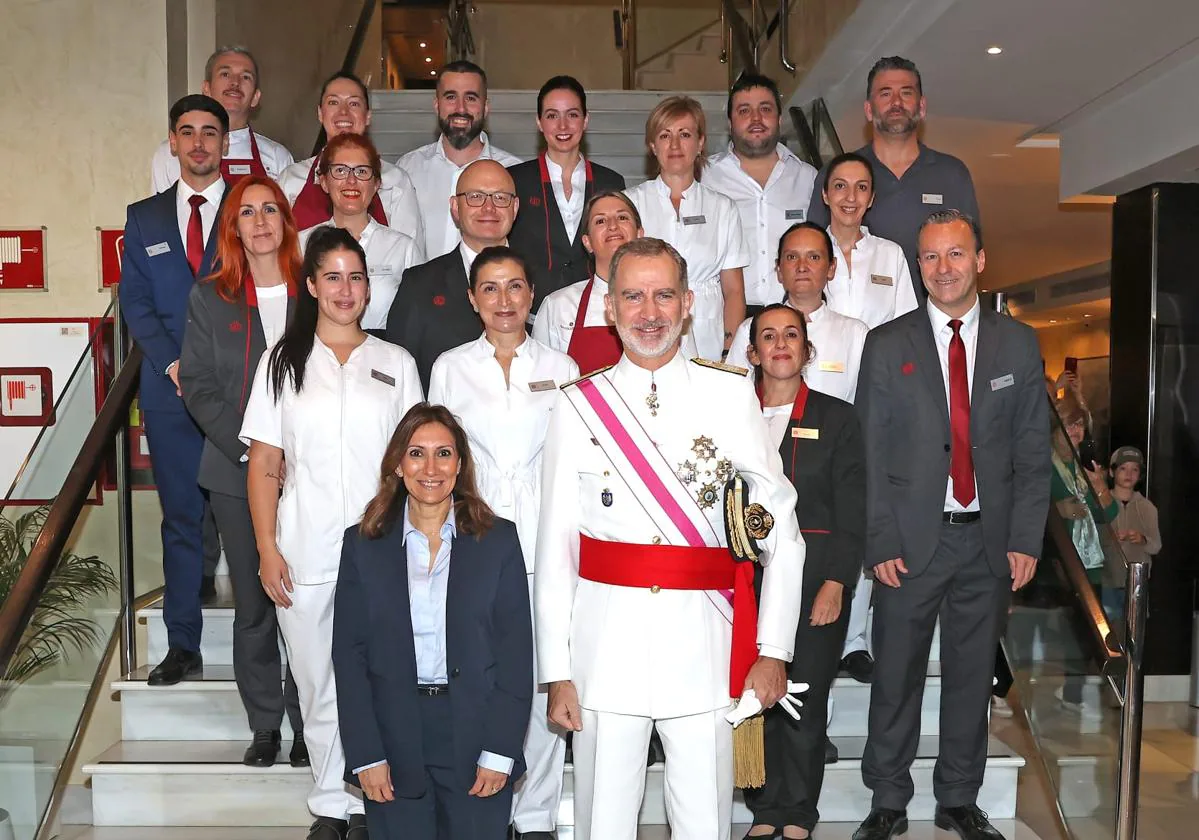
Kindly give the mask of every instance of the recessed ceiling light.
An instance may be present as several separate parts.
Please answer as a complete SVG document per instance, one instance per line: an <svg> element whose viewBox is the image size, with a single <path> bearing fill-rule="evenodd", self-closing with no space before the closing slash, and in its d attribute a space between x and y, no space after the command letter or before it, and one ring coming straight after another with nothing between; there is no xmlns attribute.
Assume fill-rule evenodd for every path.
<svg viewBox="0 0 1199 840"><path fill-rule="evenodd" d="M1010 158L1013 156L1009 153L1004 153L991 153L989 157L996 158Z"/></svg>
<svg viewBox="0 0 1199 840"><path fill-rule="evenodd" d="M998 55L1003 52L1003 48L999 46L989 46L986 51L989 55Z"/></svg>
<svg viewBox="0 0 1199 840"><path fill-rule="evenodd" d="M1056 324L1058 320L1054 319L1050 319L1049 322L1051 324Z"/></svg>
<svg viewBox="0 0 1199 840"><path fill-rule="evenodd" d="M431 63L433 59L430 57L425 57L424 61L427 63Z"/></svg>
<svg viewBox="0 0 1199 840"><path fill-rule="evenodd" d="M419 43L419 47L423 49L427 47L427 43L423 41L422 41L420 42Z"/></svg>
<svg viewBox="0 0 1199 840"><path fill-rule="evenodd" d="M435 76L437 75L437 71L435 70L431 70L429 71L430 75Z"/></svg>
<svg viewBox="0 0 1199 840"><path fill-rule="evenodd" d="M1083 318L1088 318L1092 317L1091 314L1084 314Z"/></svg>

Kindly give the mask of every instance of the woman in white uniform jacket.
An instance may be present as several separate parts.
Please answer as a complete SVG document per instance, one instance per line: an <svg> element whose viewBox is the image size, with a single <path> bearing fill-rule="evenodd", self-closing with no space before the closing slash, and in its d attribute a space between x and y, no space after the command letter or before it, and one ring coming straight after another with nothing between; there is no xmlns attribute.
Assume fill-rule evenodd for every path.
<svg viewBox="0 0 1199 840"><path fill-rule="evenodd" d="M302 269L306 281L299 293L291 326L257 369L239 437L249 449L248 496L260 561L259 578L274 604L298 691L315 783L306 801L316 820L309 835L312 840L364 840L362 800L349 792L343 783L344 759L339 735L331 653L333 607L342 538L346 528L358 522L380 484L379 464L400 418L422 398L415 362L405 350L365 334L358 324L369 293L363 250L349 233L341 228L325 228L311 235Z"/></svg>
<svg viewBox="0 0 1199 840"><path fill-rule="evenodd" d="M370 293L367 308L360 321L364 330L384 330L387 317L404 271L411 266L426 262L422 247L409 235L378 223L369 213L370 204L379 191L381 159L372 141L363 135L343 134L332 139L321 152L317 168L319 184L332 200L332 219L300 232L301 248L305 247L312 232L321 226L334 226L344 228L354 235L366 254Z"/></svg>
<svg viewBox="0 0 1199 840"><path fill-rule="evenodd" d="M874 201L873 168L868 159L851 151L834 158L827 169L821 194L830 214L828 231L837 250L836 272L825 291L828 307L844 315L859 319L872 329L916 308L917 300L907 260L901 246L892 241L875 236L862 224L863 217Z"/></svg>
<svg viewBox="0 0 1199 840"><path fill-rule="evenodd" d="M828 232L814 223L800 222L788 229L780 239L776 273L786 293L783 302L807 315L807 333L814 348L805 373L805 380L810 388L852 403L855 396L861 357L868 328L865 323L838 313L824 303L823 294L836 269L837 261ZM750 319L746 319L738 329L726 360L730 364L749 368Z"/></svg>
<svg viewBox="0 0 1199 840"><path fill-rule="evenodd" d="M735 202L698 182L704 164L705 118L701 105L689 97L676 96L665 99L649 115L646 126L646 141L657 162L659 176L626 191L640 213L645 236L663 239L676 248L687 261L689 284L694 294L690 328L700 355L719 362L734 331L746 315L743 270L750 263Z"/></svg>
<svg viewBox="0 0 1199 840"><path fill-rule="evenodd" d="M540 500L541 457L551 412L557 401L558 387L578 377L579 366L568 356L526 335L525 325L534 299L526 262L509 247L485 248L472 264L468 296L485 327L482 337L441 354L432 368L428 401L448 407L462 425L469 439L480 495L497 515L515 522L526 566L531 598ZM546 693L536 691L525 743L526 777L514 796L513 822L518 832L554 832L562 787L565 752L565 739L548 728Z"/></svg>

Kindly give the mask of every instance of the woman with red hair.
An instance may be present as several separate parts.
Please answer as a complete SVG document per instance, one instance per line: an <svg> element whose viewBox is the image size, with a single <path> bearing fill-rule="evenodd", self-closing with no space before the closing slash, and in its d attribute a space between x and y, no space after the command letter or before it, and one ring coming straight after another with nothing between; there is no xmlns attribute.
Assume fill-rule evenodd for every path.
<svg viewBox="0 0 1199 840"><path fill-rule="evenodd" d="M281 662L276 611L258 582L259 559L247 500L246 447L238 437L256 368L265 351L279 339L288 323L301 270L297 231L285 195L273 180L259 175L244 178L228 191L218 221L214 273L196 283L191 292L179 370L183 402L205 436L198 481L207 492L227 559L234 600L233 672L254 738L242 760L247 766L273 766L281 748L281 726L285 707L294 735L289 762L294 766L309 765L295 686L289 669L285 688L280 681Z"/></svg>

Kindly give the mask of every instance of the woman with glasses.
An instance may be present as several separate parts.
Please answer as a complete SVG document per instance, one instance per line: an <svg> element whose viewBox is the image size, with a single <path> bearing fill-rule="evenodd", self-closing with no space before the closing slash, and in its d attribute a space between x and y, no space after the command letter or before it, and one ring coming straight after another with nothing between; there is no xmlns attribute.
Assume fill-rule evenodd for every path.
<svg viewBox="0 0 1199 840"><path fill-rule="evenodd" d="M743 238L738 208L732 200L697 181L705 163L705 116L699 103L689 97L675 96L663 100L648 116L645 141L656 162L657 177L625 191L640 212L645 236L662 239L674 246L687 261L689 285L694 294L689 333L693 335L700 355L719 362L746 314L743 269L750 261Z"/></svg>
<svg viewBox="0 0 1199 840"><path fill-rule="evenodd" d="M365 135L341 134L331 140L318 157L318 182L332 202L332 218L300 233L301 248L305 246L313 230L325 225L344 228L354 236L366 253L370 290L368 306L363 315L362 328L371 331L382 331L404 271L425 261L421 245L408 235L378 222L370 215L369 208L380 187L381 159L373 143Z"/></svg>
<svg viewBox="0 0 1199 840"><path fill-rule="evenodd" d="M315 819L308 840L366 840L362 800L346 787L331 655L334 602L343 533L361 518L368 502L378 490L379 466L395 428L408 409L423 398L415 366L407 351L364 333L359 324L370 291L364 252L351 235L342 228L322 228L313 233L307 246L293 318L284 335L258 366L240 432L241 442L249 447L247 488L259 559L259 583L273 603L298 691L314 780L306 802Z"/></svg>

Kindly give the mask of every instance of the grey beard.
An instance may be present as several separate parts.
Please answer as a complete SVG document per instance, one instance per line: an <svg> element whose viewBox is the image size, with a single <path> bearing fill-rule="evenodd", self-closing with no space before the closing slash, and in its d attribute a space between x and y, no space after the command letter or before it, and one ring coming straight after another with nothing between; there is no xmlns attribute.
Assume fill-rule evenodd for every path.
<svg viewBox="0 0 1199 840"><path fill-rule="evenodd" d="M920 125L920 121L919 117L913 116L910 117L905 114L905 122L901 124L896 123L888 126L883 117L877 117L873 122L874 132L881 134L887 134L900 136L909 135L917 131Z"/></svg>
<svg viewBox="0 0 1199 840"><path fill-rule="evenodd" d="M660 346L648 348L642 343L636 331L630 327L616 324L618 334L623 344L641 356L649 358L658 358L666 354L679 342L683 329L683 321L672 325L670 330Z"/></svg>

